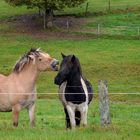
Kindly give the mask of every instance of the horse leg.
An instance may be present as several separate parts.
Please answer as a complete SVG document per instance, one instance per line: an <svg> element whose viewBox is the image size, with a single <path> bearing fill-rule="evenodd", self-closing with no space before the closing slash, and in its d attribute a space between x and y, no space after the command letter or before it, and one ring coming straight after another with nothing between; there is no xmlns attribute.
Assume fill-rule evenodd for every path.
<svg viewBox="0 0 140 140"><path fill-rule="evenodd" d="M77 112L76 110L75 115L76 126L80 126L81 116L81 114L78 110Z"/></svg>
<svg viewBox="0 0 140 140"><path fill-rule="evenodd" d="M28 108L29 112L30 124L31 127L35 127L35 102L33 105Z"/></svg>
<svg viewBox="0 0 140 140"><path fill-rule="evenodd" d="M87 117L88 109L88 105L87 105L83 107L81 111L81 124L84 126L88 125L87 124Z"/></svg>
<svg viewBox="0 0 140 140"><path fill-rule="evenodd" d="M13 126L16 127L18 126L18 123L19 113L21 109L21 106L20 105L16 105L12 107L13 119Z"/></svg>
<svg viewBox="0 0 140 140"><path fill-rule="evenodd" d="M66 117L66 128L71 128L69 115L67 109L65 107L64 109Z"/></svg>
<svg viewBox="0 0 140 140"><path fill-rule="evenodd" d="M68 105L67 104L66 108L68 112L68 114L70 118L70 120L71 128L74 129L76 125L75 118L75 109Z"/></svg>

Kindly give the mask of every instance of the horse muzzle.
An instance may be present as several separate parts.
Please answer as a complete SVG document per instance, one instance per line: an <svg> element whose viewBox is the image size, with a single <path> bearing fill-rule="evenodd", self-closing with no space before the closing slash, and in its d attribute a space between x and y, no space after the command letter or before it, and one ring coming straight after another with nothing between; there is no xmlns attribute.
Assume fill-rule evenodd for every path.
<svg viewBox="0 0 140 140"><path fill-rule="evenodd" d="M58 71L58 69L59 61L55 59L53 61L52 59L51 66L52 70L57 71Z"/></svg>
<svg viewBox="0 0 140 140"><path fill-rule="evenodd" d="M62 81L61 83L60 79L56 76L54 80L54 83L57 85L61 85Z"/></svg>

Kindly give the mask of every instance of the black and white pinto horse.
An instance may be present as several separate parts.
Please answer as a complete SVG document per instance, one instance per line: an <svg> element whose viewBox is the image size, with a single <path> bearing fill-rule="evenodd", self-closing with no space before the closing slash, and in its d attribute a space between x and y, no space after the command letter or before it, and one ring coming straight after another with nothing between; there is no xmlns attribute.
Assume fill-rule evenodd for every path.
<svg viewBox="0 0 140 140"><path fill-rule="evenodd" d="M63 53L62 55L63 59L60 66L60 69L56 77L55 78L55 84L59 85L59 96L62 103L64 107L64 109L66 116L66 127L69 128L75 128L75 126L80 126L81 123L84 126L88 125L87 124L87 120L88 106L91 101L93 97L93 90L91 85L89 81L84 77L83 77L81 68L80 63L77 57L73 55L71 55L65 56Z"/></svg>

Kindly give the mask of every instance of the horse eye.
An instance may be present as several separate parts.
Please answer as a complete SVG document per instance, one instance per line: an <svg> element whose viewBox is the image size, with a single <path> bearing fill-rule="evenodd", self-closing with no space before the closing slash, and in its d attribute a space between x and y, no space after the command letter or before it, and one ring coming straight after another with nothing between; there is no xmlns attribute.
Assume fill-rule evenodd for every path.
<svg viewBox="0 0 140 140"><path fill-rule="evenodd" d="M43 59L39 58L39 62L40 61Z"/></svg>

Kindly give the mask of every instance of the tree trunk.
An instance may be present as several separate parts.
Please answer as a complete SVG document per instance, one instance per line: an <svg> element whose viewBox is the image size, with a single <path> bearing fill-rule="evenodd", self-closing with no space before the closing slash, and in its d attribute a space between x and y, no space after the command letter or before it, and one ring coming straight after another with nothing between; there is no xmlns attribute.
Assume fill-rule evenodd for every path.
<svg viewBox="0 0 140 140"><path fill-rule="evenodd" d="M44 30L46 27L49 28L53 27L53 10L49 9L46 9L44 13Z"/></svg>
<svg viewBox="0 0 140 140"><path fill-rule="evenodd" d="M41 12L39 7L38 6L38 10L39 18L41 16Z"/></svg>
<svg viewBox="0 0 140 140"><path fill-rule="evenodd" d="M44 11L43 21L44 23L44 29L46 29L46 12Z"/></svg>

